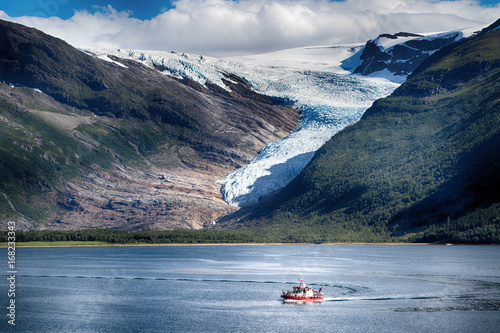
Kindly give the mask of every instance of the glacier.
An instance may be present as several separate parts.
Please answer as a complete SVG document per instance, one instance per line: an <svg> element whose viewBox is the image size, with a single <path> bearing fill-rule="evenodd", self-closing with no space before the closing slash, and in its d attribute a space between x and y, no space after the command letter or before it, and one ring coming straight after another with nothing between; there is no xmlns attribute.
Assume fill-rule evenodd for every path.
<svg viewBox="0 0 500 333"><path fill-rule="evenodd" d="M247 165L235 171L219 181L223 185L222 192L226 201L231 205L240 206L253 203L285 186L298 175L312 158L317 150L336 133L359 120L366 109L377 99L388 95L399 85L383 79L369 79L333 73L309 71L279 68L265 68L261 74L266 78L265 82L250 81L258 91L269 95L288 99L293 101L293 105L301 111L301 119L295 131L283 139L266 145L259 154Z"/></svg>
<svg viewBox="0 0 500 333"><path fill-rule="evenodd" d="M340 130L358 121L366 110L375 100L390 95L400 84L383 77L366 77L351 74L350 69L356 67L356 61L352 62L361 49L362 45L332 46L303 47L266 54L228 58L217 58L177 52L130 50L118 49L84 49L83 51L102 59L109 55L139 61L147 66L164 68L164 74L176 77L186 77L203 85L209 81L229 91L222 79L225 73L230 73L245 79L256 92L283 99L301 111L301 119L295 131L281 140L267 144L250 163L234 171L218 181L225 201L230 205L239 207L257 202L262 198L284 187L301 172L321 146Z"/></svg>

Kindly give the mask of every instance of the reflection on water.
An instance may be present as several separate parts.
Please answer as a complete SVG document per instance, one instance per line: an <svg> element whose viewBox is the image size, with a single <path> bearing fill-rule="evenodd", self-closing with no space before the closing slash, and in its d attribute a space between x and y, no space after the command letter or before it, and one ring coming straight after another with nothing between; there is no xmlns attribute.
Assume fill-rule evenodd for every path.
<svg viewBox="0 0 500 333"><path fill-rule="evenodd" d="M22 248L18 250L17 309L16 331L97 332L149 331L186 332L254 332L257 324L260 332L300 331L397 332L442 332L494 332L500 324L500 247L388 246L349 246L303 245L297 246L163 247L41 248ZM316 289L321 288L326 296L323 302L285 303L280 299L281 291L297 284L298 278L303 278ZM0 331L7 331L5 319L0 325Z"/></svg>

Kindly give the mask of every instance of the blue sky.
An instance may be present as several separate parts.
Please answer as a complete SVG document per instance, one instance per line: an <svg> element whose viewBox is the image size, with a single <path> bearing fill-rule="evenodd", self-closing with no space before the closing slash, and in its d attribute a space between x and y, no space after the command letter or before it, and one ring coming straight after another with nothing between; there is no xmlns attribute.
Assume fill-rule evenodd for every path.
<svg viewBox="0 0 500 333"><path fill-rule="evenodd" d="M79 11L86 10L90 12L98 11L100 7L106 7L110 5L118 11L131 11L131 16L143 20L152 18L164 11L172 8L172 1L144 0L136 1L138 0L16 0L12 1L8 1L0 6L0 10L5 11L10 17L25 16L36 16L45 17L56 16L64 19L68 19L74 15L75 10Z"/></svg>
<svg viewBox="0 0 500 333"><path fill-rule="evenodd" d="M393 33L401 31L420 33L447 31L469 27L490 24L500 18L500 0L461 0L451 1L429 0L347 0L341 1L321 0L152 0L12 0L3 2L0 6L0 19L8 20L37 28L49 34L63 39L77 47L103 47L176 51L218 56L259 53L301 46L341 44L366 42L382 33Z"/></svg>
<svg viewBox="0 0 500 333"><path fill-rule="evenodd" d="M173 8L172 1L168 0L68 0L15 0L13 1L8 1L0 6L0 10L5 11L10 17L25 16L36 16L45 17L56 16L64 19L68 19L74 15L75 10L86 10L90 12L98 11L100 7L106 7L110 5L115 9L119 11L130 11L132 16L142 20L151 19L166 10ZM499 4L500 0L479 0L480 6L494 6Z"/></svg>

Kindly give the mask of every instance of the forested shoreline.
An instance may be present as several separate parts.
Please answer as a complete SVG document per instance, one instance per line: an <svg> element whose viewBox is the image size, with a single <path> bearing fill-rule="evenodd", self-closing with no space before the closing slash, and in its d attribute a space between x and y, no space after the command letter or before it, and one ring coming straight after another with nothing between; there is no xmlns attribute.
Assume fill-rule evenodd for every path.
<svg viewBox="0 0 500 333"><path fill-rule="evenodd" d="M374 232L366 231L362 233L351 232L335 233L322 233L316 229L303 229L284 234L276 229L260 227L245 229L217 230L213 229L195 230L181 229L166 231L147 230L135 231L128 231L113 229L89 229L65 231L53 230L45 230L15 231L15 244L29 245L29 243L54 243L72 242L116 244L222 244L251 243L387 243L427 243L444 244L448 243L459 244L500 244L500 221L493 221L487 219L483 222L479 221L456 221L440 226L434 226L425 231L410 234L394 235L384 232L378 235ZM8 231L0 231L0 243L7 244Z"/></svg>

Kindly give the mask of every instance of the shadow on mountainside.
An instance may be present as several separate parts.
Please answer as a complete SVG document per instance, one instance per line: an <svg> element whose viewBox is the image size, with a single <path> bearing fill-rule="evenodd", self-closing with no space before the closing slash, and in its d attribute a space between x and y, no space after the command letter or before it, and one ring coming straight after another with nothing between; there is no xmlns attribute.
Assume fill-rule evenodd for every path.
<svg viewBox="0 0 500 333"><path fill-rule="evenodd" d="M407 228L418 227L443 222L450 218L454 220L460 218L478 207L485 208L500 201L500 144L500 133L497 133L468 153L463 155L457 164L459 165L456 175L437 188L433 194L394 216L389 224L398 223L401 228Z"/></svg>

